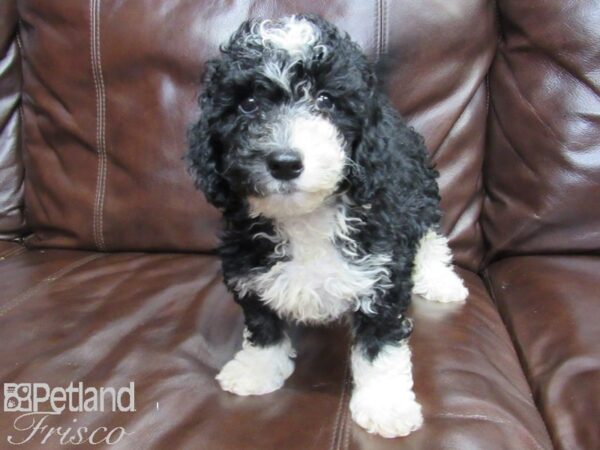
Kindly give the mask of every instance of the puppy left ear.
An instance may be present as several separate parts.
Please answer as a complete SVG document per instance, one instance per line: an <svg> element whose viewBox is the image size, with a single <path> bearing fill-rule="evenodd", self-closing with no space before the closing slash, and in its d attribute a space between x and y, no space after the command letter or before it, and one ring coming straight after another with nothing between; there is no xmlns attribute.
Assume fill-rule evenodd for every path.
<svg viewBox="0 0 600 450"><path fill-rule="evenodd" d="M347 192L357 205L369 205L382 196L384 192L393 189L402 189L410 194L419 191L424 192L428 198L435 198L439 203L439 190L436 180L438 174L428 161L428 154L423 137L404 122L385 96L375 93L367 105L361 132L354 144L352 158L354 163L349 166L349 186Z"/></svg>
<svg viewBox="0 0 600 450"><path fill-rule="evenodd" d="M387 171L386 162L386 153L390 145L390 140L393 130L393 126L386 122L384 107L378 99L373 98L367 107L368 111L365 118L360 135L354 145L352 157L353 163L350 168L349 177L350 181L349 194L358 205L365 205L370 204L377 194L384 186Z"/></svg>

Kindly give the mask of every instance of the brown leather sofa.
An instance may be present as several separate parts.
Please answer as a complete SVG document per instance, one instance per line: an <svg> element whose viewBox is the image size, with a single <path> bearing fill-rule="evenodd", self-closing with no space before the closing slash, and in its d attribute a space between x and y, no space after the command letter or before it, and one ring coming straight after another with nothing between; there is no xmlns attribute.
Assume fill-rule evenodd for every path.
<svg viewBox="0 0 600 450"><path fill-rule="evenodd" d="M138 0L1 0L0 7L0 376L3 383L46 383L52 387L81 382L90 387L135 385L135 412L64 412L43 418L44 430L15 412L0 411L0 448L14 448L11 442L25 441L21 448L64 448L59 439L70 429L98 430L98 445L82 444L77 448L180 449L401 449L450 450L600 449L600 26L597 2L565 0L278 1ZM433 159L441 173L445 230L450 236L456 263L471 293L465 306L437 305L414 299L415 331L412 338L417 395L424 407L425 427L406 438L388 440L367 434L351 422L349 415L348 333L343 326L292 329L298 352L297 370L282 390L260 398L239 398L220 391L213 377L241 344L242 318L219 278L219 262L213 254L220 217L193 188L182 161L186 128L197 114L195 97L204 61L216 53L218 44L247 16L272 16L307 11L320 13L350 33L373 59L384 53L390 56L389 90L396 106L425 137ZM101 440L102 433L122 427L126 434L114 445Z"/></svg>

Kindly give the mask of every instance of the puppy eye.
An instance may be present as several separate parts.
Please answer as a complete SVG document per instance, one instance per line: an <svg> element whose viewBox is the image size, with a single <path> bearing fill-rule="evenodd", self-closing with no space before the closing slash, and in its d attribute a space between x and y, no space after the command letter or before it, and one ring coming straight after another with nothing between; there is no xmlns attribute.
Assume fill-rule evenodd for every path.
<svg viewBox="0 0 600 450"><path fill-rule="evenodd" d="M318 95L316 99L316 105L319 109L324 110L330 110L334 107L334 103L332 98L329 93L323 92L319 94Z"/></svg>
<svg viewBox="0 0 600 450"><path fill-rule="evenodd" d="M255 98L250 96L246 98L239 104L239 108L242 113L247 114L251 114L257 111L258 109L258 103Z"/></svg>
<svg viewBox="0 0 600 450"><path fill-rule="evenodd" d="M319 93L316 99L316 105L319 109L324 110L330 110L334 107L334 103L332 98L331 95L325 92L321 92L323 93Z"/></svg>

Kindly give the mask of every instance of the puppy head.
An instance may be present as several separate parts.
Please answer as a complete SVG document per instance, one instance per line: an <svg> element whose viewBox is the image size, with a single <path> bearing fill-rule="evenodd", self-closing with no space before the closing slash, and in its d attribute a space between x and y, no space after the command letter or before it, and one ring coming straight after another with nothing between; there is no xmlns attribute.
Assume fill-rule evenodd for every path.
<svg viewBox="0 0 600 450"><path fill-rule="evenodd" d="M348 187L359 164L358 147L375 114L374 75L371 67L357 45L331 24L315 16L304 15L272 20L250 20L242 24L226 45L222 46L220 57L208 62L203 91L200 97L201 117L190 133L191 146L188 156L192 174L210 202L221 208L246 203L251 214L274 218L308 213Z"/></svg>

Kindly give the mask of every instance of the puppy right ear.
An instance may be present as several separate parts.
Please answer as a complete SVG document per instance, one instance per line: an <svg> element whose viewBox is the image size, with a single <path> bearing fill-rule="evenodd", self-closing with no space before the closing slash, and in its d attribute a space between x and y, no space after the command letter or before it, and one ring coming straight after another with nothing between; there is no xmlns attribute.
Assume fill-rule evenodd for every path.
<svg viewBox="0 0 600 450"><path fill-rule="evenodd" d="M224 209L230 201L230 186L222 175L220 157L222 150L221 143L210 134L209 119L213 111L212 98L213 79L217 71L216 62L210 61L204 77L206 88L199 100L201 115L198 121L188 130L188 138L189 148L185 156L189 171L194 180L196 187L203 192L208 202L219 208Z"/></svg>
<svg viewBox="0 0 600 450"><path fill-rule="evenodd" d="M190 129L188 135L189 149L186 155L186 159L188 163L188 169L194 180L196 187L203 192L208 202L219 208L224 208L228 202L229 194L228 184L224 179L219 172L218 155L218 150L211 138L206 118L201 117L199 121Z"/></svg>

